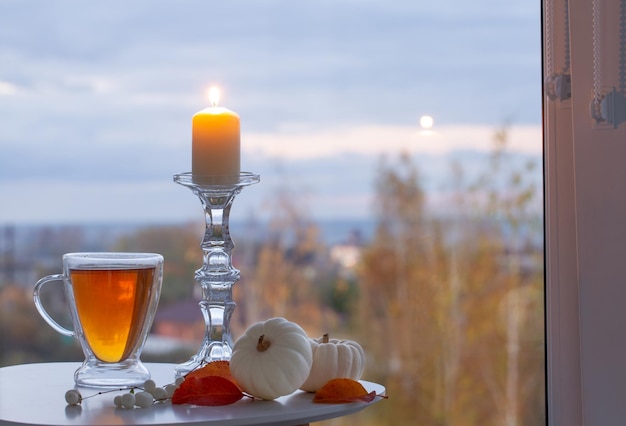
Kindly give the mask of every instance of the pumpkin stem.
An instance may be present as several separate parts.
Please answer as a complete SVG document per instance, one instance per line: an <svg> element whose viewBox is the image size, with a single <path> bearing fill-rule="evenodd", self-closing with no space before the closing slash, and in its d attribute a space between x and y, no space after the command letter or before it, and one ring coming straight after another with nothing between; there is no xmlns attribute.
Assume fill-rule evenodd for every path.
<svg viewBox="0 0 626 426"><path fill-rule="evenodd" d="M264 339L265 335L261 335L258 340L257 346L256 347L257 351L262 352L263 352L269 348L271 344L269 341L265 340Z"/></svg>
<svg viewBox="0 0 626 426"><path fill-rule="evenodd" d="M328 343L329 341L329 334L327 333L325 333L322 338L322 343Z"/></svg>

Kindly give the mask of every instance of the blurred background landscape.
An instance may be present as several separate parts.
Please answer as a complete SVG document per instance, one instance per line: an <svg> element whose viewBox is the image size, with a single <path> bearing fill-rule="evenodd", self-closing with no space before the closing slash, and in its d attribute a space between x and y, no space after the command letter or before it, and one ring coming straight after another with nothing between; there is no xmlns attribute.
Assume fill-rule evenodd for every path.
<svg viewBox="0 0 626 426"><path fill-rule="evenodd" d="M449 216L432 215L423 210L426 202L417 167L406 154L381 162L376 187L377 201L369 221L320 222L311 218L295 194L277 194L275 214L263 223L252 220L231 225L236 244L234 260L242 275L233 292L237 306L232 324L235 339L251 323L281 315L302 325L310 336L332 335L361 341L369 360L364 378L386 385L390 399L354 416L326 423L341 424L407 424L417 419L423 424L501 424L508 415L523 424L541 424L544 415L543 254L542 220L531 207L540 192L524 178L539 166L529 161L522 171L506 167L505 132L499 132L486 173L475 182L464 182L460 166L453 167L458 181ZM162 298L142 359L149 361L184 363L199 348L205 329L198 305L200 287L192 282L193 273L202 263L199 244L204 224L192 222L177 225L4 226L0 247L2 346L2 364L54 361L81 360L83 356L76 342L56 334L39 317L32 302L32 286L38 277L61 271L61 255L71 251L149 251L162 253L166 260ZM46 306L70 325L61 285L46 292Z"/></svg>
<svg viewBox="0 0 626 426"><path fill-rule="evenodd" d="M77 343L55 333L36 313L31 290L38 277L60 272L63 253L81 251L149 251L163 254L166 262L162 297L143 360L181 363L197 350L204 333L193 272L203 264L200 243L204 226L200 203L190 191L172 182L172 174L190 171L192 114L206 106L205 89L212 83L223 87L224 105L238 112L242 121L242 169L261 174L261 183L244 189L232 208L231 233L235 243L234 264L242 273L233 293L237 306L231 322L235 339L252 323L278 315L301 324L310 336L330 335L358 340L368 353L364 379L383 384L391 397L353 416L322 422L328 425L537 425L545 423L543 212L539 6L522 1L429 2L236 2L208 6L204 2L114 1L95 5L68 1L0 3L0 364L83 360ZM69 326L61 285L44 292L46 306ZM432 126L420 121L424 117L434 118Z"/></svg>

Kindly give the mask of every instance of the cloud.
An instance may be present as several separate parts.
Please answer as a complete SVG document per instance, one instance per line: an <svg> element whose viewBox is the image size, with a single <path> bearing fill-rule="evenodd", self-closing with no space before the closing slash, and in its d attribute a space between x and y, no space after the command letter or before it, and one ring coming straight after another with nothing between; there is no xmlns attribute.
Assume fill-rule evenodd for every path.
<svg viewBox="0 0 626 426"><path fill-rule="evenodd" d="M442 155L461 150L476 150L486 152L493 148L494 133L499 129L489 126L450 125L436 128L431 131L420 131L414 126L367 125L314 131L304 126L287 126L285 130L270 134L255 133L243 135L243 150L253 155L261 155L271 158L294 159L319 158L348 153L372 155L379 155L390 152L405 151L411 153L425 153ZM542 135L541 126L513 126L507 129L509 149L514 152L539 154L542 150Z"/></svg>
<svg viewBox="0 0 626 426"><path fill-rule="evenodd" d="M0 220L55 220L106 217L176 217L172 192L194 203L190 214L197 214L194 197L170 182L172 174L190 170L192 114L206 106L204 91L209 84L219 84L225 91L224 105L238 112L242 119L243 166L262 175L262 183L241 194L253 210L287 181L311 198L315 215L365 213L379 156L405 150L418 157L429 190L436 190L452 157L474 169L491 146L494 132L501 122L511 122L509 146L520 155L537 156L541 151L541 81L539 9L525 0L500 3L489 0L447 3L404 1L284 1L211 3L191 0L182 5L158 0L113 1L95 4L23 1L5 3L0 19L0 158ZM102 209L85 211L80 204L81 194L98 192ZM420 114L434 115L437 125L428 136L417 129ZM67 195L63 204L32 204L34 192L44 201ZM155 182L168 187L157 197ZM128 210L107 208L126 203ZM247 210L239 200L236 212ZM141 200L145 208L130 208ZM123 190L124 186L135 192L135 197Z"/></svg>
<svg viewBox="0 0 626 426"><path fill-rule="evenodd" d="M26 0L7 4L0 16L0 58L3 67L0 80L29 89L30 104L45 103L48 97L63 101L63 109L82 115L96 103L108 102L148 108L155 105L198 110L203 106L203 90L208 84L219 83L229 90L226 105L238 111L252 131L274 131L283 122L305 121L327 126L373 123L406 124L424 110L438 117L441 123L496 123L509 115L519 123L537 123L541 120L540 83L539 11L524 0L508 1L505 7L491 1L461 2L443 5L409 1L336 2L324 1L281 1L211 4L199 1L185 2L185 7L162 1L108 2L96 5L50 2L43 5Z"/></svg>
<svg viewBox="0 0 626 426"><path fill-rule="evenodd" d="M0 181L0 223L171 222L189 220L202 220L202 211L198 200L187 188L174 184L172 174L188 171L188 163L179 161L176 167L173 152L166 146L156 146L142 157L126 156L134 161L128 162L114 156L105 159L93 149L74 153L73 160L52 167L49 160L39 159L43 168L30 176L8 176ZM310 216L316 219L359 218L371 217L375 198L375 182L383 154L393 163L404 145L391 143L393 134L383 125L375 132L374 127L350 129L335 133L304 133L304 138L287 135L249 135L252 140L263 142L277 141L282 149L263 145L255 151L247 147L242 154L242 168L261 175L261 182L246 189L238 196L233 211L233 217L242 220L254 216L263 220L274 213L278 198L285 193ZM420 175L420 183L434 207L446 206L454 189L452 165L457 163L464 171L465 185L469 184L489 169L489 141L493 131L485 128L473 135L465 128L455 128L453 134L464 135L458 141L482 140L482 144L475 149L465 143L443 142L410 131L404 142L415 144L411 155ZM530 161L538 165L535 171L525 176L541 191L541 139L533 129L513 129L510 141L523 146L516 151L509 151L503 170L518 170ZM444 148L430 149L431 143L440 143ZM333 145L332 141L342 141L344 145ZM306 156L296 147L303 147L307 152ZM25 170L23 163L15 170ZM371 138L362 143L366 134Z"/></svg>
<svg viewBox="0 0 626 426"><path fill-rule="evenodd" d="M0 96L10 96L18 94L20 90L17 85L10 82L0 80Z"/></svg>
<svg viewBox="0 0 626 426"><path fill-rule="evenodd" d="M102 182L70 181L59 179L40 180L36 179L9 183L0 181L0 192L3 202L0 218L0 223L83 223L176 221L185 218L201 218L202 211L198 201L191 193L178 186L164 176L163 179L150 181Z"/></svg>

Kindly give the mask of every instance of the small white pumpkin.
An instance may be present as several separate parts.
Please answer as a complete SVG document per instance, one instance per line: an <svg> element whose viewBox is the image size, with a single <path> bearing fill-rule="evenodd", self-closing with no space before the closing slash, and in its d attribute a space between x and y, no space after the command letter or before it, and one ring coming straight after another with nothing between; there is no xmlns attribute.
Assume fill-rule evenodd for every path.
<svg viewBox="0 0 626 426"><path fill-rule="evenodd" d="M337 378L347 378L355 380L360 379L365 367L366 356L364 351L360 344L354 341L348 340L329 339L328 333L323 335L320 339L310 339L310 342L313 354L313 362L309 376L300 389L309 392L315 392L327 383L329 380Z"/></svg>
<svg viewBox="0 0 626 426"><path fill-rule="evenodd" d="M289 394L298 389L308 377L312 363L312 351L307 334L299 325L282 318L273 318L263 322L259 322L250 326L242 336L235 342L230 363L230 372L243 391L260 398L270 400Z"/></svg>

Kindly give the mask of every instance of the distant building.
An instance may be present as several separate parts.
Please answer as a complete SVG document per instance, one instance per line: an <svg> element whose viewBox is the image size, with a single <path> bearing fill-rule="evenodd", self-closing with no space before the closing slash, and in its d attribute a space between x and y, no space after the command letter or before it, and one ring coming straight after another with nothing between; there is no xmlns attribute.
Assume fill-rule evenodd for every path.
<svg viewBox="0 0 626 426"><path fill-rule="evenodd" d="M333 246L330 250L330 254L331 260L339 265L344 269L348 270L352 270L355 268L361 257L362 248L358 246L354 245L344 244L340 244Z"/></svg>
<svg viewBox="0 0 626 426"><path fill-rule="evenodd" d="M353 274L356 267L361 258L364 242L361 234L359 230L352 230L347 238L344 242L333 245L330 249L330 260L339 266L342 274L350 275Z"/></svg>
<svg viewBox="0 0 626 426"><path fill-rule="evenodd" d="M152 333L160 336L176 338L183 341L192 342L201 342L205 334L205 323L199 306L197 301L190 300L173 303L168 305L159 306L154 319Z"/></svg>

